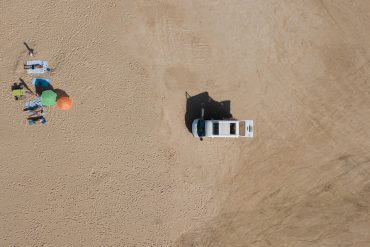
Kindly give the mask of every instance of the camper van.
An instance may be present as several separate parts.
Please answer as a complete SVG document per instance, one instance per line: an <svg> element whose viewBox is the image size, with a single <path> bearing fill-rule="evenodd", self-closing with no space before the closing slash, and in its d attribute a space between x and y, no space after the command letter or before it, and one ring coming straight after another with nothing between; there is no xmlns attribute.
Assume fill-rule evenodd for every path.
<svg viewBox="0 0 370 247"><path fill-rule="evenodd" d="M204 138L216 138L218 137L229 138L248 137L253 138L253 120L213 120L195 119L192 124L192 133L195 137Z"/></svg>

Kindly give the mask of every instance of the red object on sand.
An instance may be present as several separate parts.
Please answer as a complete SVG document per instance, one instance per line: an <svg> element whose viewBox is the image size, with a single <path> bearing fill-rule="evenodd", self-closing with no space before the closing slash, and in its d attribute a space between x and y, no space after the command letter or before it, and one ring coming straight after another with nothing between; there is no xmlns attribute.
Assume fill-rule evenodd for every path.
<svg viewBox="0 0 370 247"><path fill-rule="evenodd" d="M73 105L72 100L68 97L62 97L57 100L57 107L62 110L69 110L72 106Z"/></svg>

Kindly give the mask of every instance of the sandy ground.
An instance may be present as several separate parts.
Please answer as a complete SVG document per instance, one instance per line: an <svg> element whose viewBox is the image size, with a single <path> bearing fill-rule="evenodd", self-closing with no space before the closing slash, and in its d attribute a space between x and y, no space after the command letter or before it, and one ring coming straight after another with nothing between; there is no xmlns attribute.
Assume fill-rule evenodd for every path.
<svg viewBox="0 0 370 247"><path fill-rule="evenodd" d="M3 106L0 110L0 246L196 246L223 247L227 246L362 247L370 247L370 133L369 129L370 113L370 2L366 0L280 0L258 1L215 0L183 1L148 0L102 1L88 0L40 1L0 0L0 98ZM37 59L46 59L55 70L51 75L53 87L65 90L74 100L74 108L67 112L47 109L47 126L27 126L21 103L11 98L10 85L21 78L30 83L31 77L23 71L22 64L28 58L23 41L35 49ZM192 96L206 91L215 100L230 100L232 116L241 119L253 119L255 123L255 138L249 139L200 141L192 137L185 125L186 91Z"/></svg>

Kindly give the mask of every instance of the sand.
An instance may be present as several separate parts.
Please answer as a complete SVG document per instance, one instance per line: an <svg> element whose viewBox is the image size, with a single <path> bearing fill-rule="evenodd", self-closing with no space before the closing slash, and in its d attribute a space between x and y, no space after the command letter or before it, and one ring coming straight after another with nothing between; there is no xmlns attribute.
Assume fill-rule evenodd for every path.
<svg viewBox="0 0 370 247"><path fill-rule="evenodd" d="M322 0L304 1L276 0L262 1L210 0L203 1L157 0L116 1L110 0L40 1L0 0L0 99L3 106L0 110L0 246L210 246L228 246L361 247L370 246L370 133L369 129L370 113L370 2L365 0ZM50 76L54 88L63 89L74 101L74 108L66 112L51 108L47 110L47 126L27 126L21 104L11 97L10 86L21 77L30 85L32 77L23 71L23 62L29 59L23 41L35 50L35 59L46 59L54 70ZM191 136L185 124L186 92L192 96L207 92L215 101L229 101L231 113L235 118L255 120L255 137L251 139L217 139L200 141Z"/></svg>

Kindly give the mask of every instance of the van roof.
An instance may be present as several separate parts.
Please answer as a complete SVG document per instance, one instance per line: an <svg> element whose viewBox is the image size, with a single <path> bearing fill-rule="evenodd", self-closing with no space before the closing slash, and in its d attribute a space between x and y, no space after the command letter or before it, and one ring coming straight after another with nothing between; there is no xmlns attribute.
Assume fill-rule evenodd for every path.
<svg viewBox="0 0 370 247"><path fill-rule="evenodd" d="M207 120L205 126L206 132L206 136L231 136L238 135L239 131L238 125L238 121L222 120ZM231 125L234 124L234 126Z"/></svg>

